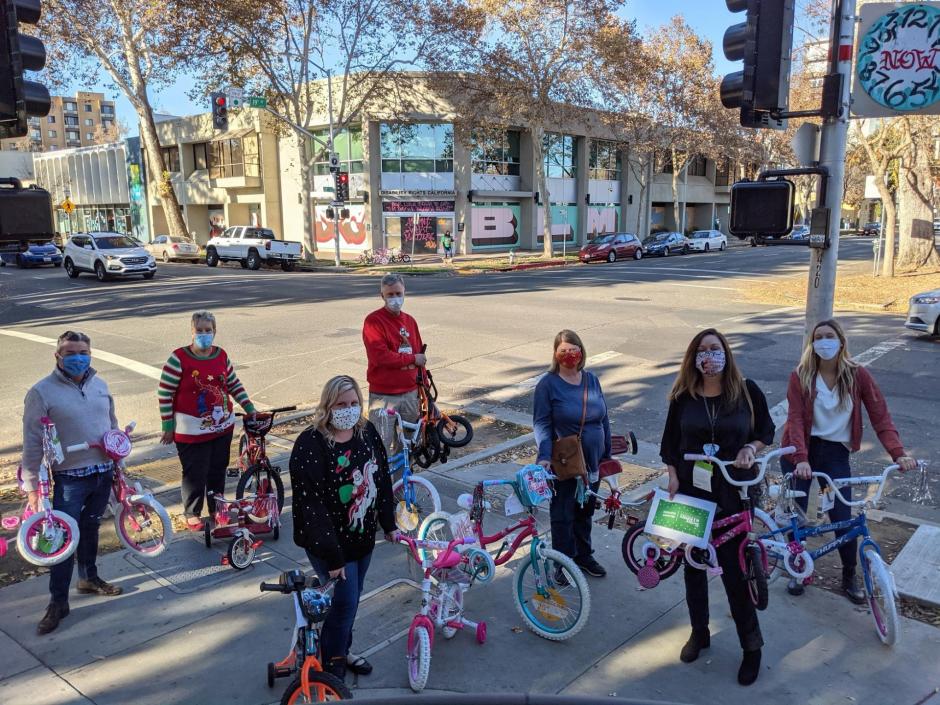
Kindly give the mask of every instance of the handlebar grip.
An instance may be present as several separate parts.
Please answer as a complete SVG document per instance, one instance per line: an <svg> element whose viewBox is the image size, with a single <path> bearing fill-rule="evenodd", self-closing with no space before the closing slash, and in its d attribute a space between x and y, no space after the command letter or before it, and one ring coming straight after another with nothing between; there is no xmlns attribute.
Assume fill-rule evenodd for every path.
<svg viewBox="0 0 940 705"><path fill-rule="evenodd" d="M477 542L477 538L475 537L463 537L462 542L463 545L471 544Z"/></svg>
<svg viewBox="0 0 940 705"><path fill-rule="evenodd" d="M260 592L279 592L285 594L290 591L290 586L277 583L266 583L262 582L260 585Z"/></svg>
<svg viewBox="0 0 940 705"><path fill-rule="evenodd" d="M286 406L265 410L261 413L278 413L290 411L294 411L298 408L295 404L290 406Z"/></svg>
<svg viewBox="0 0 940 705"><path fill-rule="evenodd" d="M68 453L81 451L90 449L90 444L87 442L71 445L66 447L65 451Z"/></svg>

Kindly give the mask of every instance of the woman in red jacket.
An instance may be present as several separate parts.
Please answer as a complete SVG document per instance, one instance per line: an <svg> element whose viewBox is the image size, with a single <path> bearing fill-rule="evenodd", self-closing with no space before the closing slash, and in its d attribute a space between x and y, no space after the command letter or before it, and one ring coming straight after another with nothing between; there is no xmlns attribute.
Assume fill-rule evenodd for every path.
<svg viewBox="0 0 940 705"><path fill-rule="evenodd" d="M859 449L862 435L862 404L866 408L871 424L884 448L903 471L916 468L916 461L907 455L891 418L884 398L871 374L849 356L844 330L837 321L830 319L817 324L808 340L799 364L790 377L787 394L789 410L781 444L796 446L796 452L781 461L782 470L795 476L794 489L805 492L809 489L814 469L835 479L851 477L849 454ZM856 604L863 604L866 597L856 578L857 553L856 541L839 546L842 563L842 588L847 597ZM828 513L832 523L851 519L851 508L837 500ZM787 587L791 595L803 594L803 585L792 579ZM839 488L842 495L851 501L851 486ZM799 501L805 510L808 501L804 498ZM845 534L848 530L834 532L837 537Z"/></svg>

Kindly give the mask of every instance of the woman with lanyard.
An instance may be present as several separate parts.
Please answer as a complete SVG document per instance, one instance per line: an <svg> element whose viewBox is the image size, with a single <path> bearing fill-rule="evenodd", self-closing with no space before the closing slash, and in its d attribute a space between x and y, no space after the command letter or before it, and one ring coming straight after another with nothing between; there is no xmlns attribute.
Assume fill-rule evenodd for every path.
<svg viewBox="0 0 940 705"><path fill-rule="evenodd" d="M887 408L885 400L871 374L850 357L844 332L838 321L830 319L817 323L808 339L797 369L791 373L787 394L789 404L787 421L783 433L783 445L797 447L796 453L781 459L782 472L795 474L793 489L808 493L814 469L824 472L834 479L851 478L850 453L859 450L862 433L861 405L864 405L881 444L903 471L914 469L917 462L906 453ZM842 591L854 604L865 604L866 598L856 576L857 544L854 540L838 547L842 565ZM836 500L828 511L832 523L851 519L851 507ZM794 596L805 592L802 583L791 579L787 591ZM840 487L840 493L851 502L851 486ZM797 500L805 511L807 505L807 497ZM834 532L836 537L848 533L846 529Z"/></svg>
<svg viewBox="0 0 940 705"><path fill-rule="evenodd" d="M670 404L660 450L669 475L668 490L672 498L677 492L718 504L716 519L741 511L741 501L737 490L709 465L683 460L686 453L706 454L725 460L733 460L740 477L753 477L751 468L759 451L773 441L774 429L764 394L753 381L744 379L736 365L732 352L724 336L715 329L707 329L696 335L688 347L669 396ZM722 571L722 579L743 654L738 676L740 685L751 685L759 675L763 641L755 608L750 599L738 558L739 547L744 535L717 547L717 558ZM686 597L692 628L691 636L681 650L680 659L687 663L695 661L701 650L710 646L708 591L708 578L705 572L686 564L684 570Z"/></svg>

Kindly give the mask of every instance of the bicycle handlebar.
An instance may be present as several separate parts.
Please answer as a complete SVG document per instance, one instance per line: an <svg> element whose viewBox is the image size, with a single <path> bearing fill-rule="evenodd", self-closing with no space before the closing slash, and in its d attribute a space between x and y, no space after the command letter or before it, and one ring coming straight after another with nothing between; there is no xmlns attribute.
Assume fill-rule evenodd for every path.
<svg viewBox="0 0 940 705"><path fill-rule="evenodd" d="M413 557L420 563L422 563L422 559L418 553L419 548L435 550L443 550L445 555L453 552L459 545L465 545L478 542L476 537L458 537L448 542L444 541L420 540L407 535L402 534L398 537L400 543L407 545Z"/></svg>
<svg viewBox="0 0 940 705"><path fill-rule="evenodd" d="M730 484L737 487L748 487L758 484L763 480L768 462L772 459L784 455L788 455L796 451L796 447L790 446L771 451L759 458L755 458L754 465L758 465L759 469L757 476L751 480L735 480L728 474L727 466L733 466L734 461L724 461L709 455L699 454L685 454L683 459L691 461L703 461L712 463L719 467L726 481Z"/></svg>
<svg viewBox="0 0 940 705"><path fill-rule="evenodd" d="M257 410L254 415L272 415L283 412L292 411L297 409L297 405L290 405L292 406L287 406L261 410ZM242 417L251 415L244 412L236 412L236 417Z"/></svg>
<svg viewBox="0 0 940 705"><path fill-rule="evenodd" d="M834 480L826 473L813 471L812 476L825 480L833 490L837 499L849 507L867 505L875 506L879 503L889 474L899 469L900 465L894 464L886 467L880 475L870 476L864 476ZM866 498L849 502L839 490L839 485L862 484L876 484L880 484L874 496L870 501Z"/></svg>
<svg viewBox="0 0 940 705"><path fill-rule="evenodd" d="M308 587L320 590L322 592L326 592L334 587L340 578L332 578L322 585L313 586L307 584L310 579L305 576L302 582L267 583L262 582L259 587L261 592L278 592L282 594L289 594L293 592L297 592Z"/></svg>

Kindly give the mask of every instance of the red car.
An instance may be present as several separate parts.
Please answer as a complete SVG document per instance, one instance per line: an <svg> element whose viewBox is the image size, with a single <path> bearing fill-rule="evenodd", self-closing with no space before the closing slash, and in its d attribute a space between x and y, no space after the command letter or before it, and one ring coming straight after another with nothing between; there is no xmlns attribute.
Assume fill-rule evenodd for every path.
<svg viewBox="0 0 940 705"><path fill-rule="evenodd" d="M579 252L579 258L582 262L603 261L613 262L619 259L631 258L638 260L644 256L642 245L638 238L633 233L613 233L600 235L589 241Z"/></svg>

